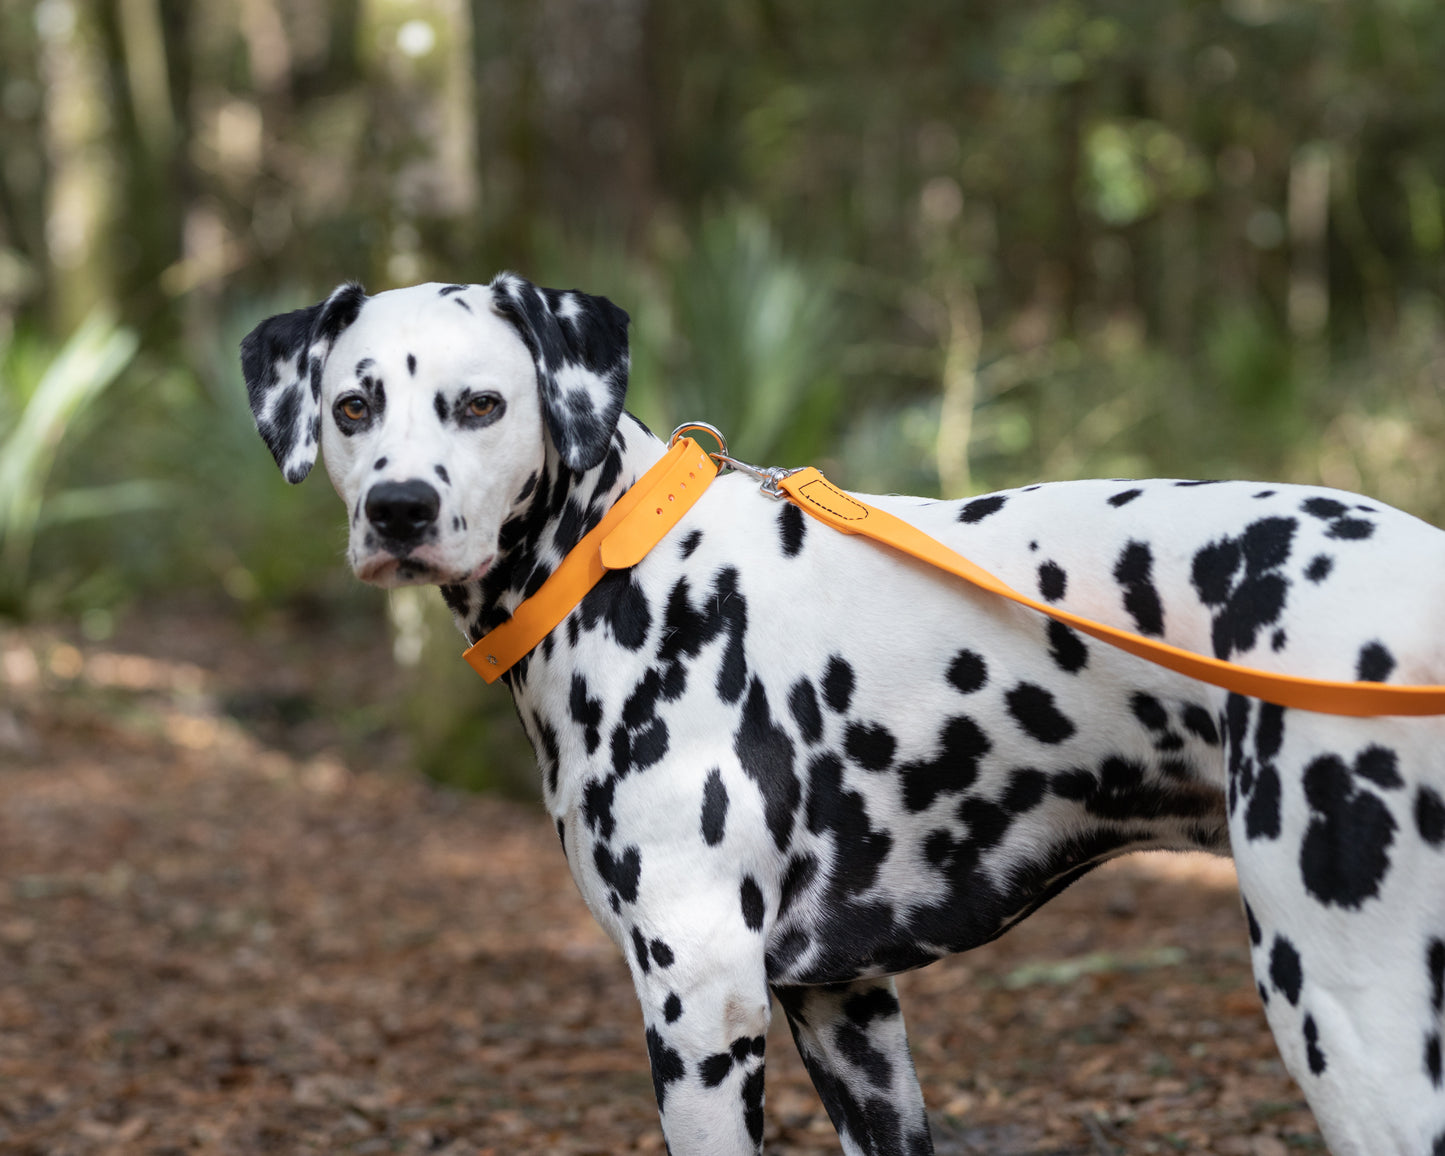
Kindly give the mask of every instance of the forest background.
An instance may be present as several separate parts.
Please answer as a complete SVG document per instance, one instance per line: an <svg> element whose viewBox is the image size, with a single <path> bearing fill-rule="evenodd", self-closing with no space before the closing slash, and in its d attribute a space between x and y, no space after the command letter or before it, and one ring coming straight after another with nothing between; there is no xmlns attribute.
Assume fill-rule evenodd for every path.
<svg viewBox="0 0 1445 1156"><path fill-rule="evenodd" d="M345 519L323 479L289 489L252 430L236 355L238 339L265 315L312 302L349 277L376 291L425 279L486 281L498 268L612 297L633 315L632 409L659 431L692 417L717 423L748 460L819 465L849 488L960 495L1037 480L1093 476L1267 477L1360 489L1438 523L1445 517L1445 264L1445 7L1426 0L972 0L795 0L233 0L0 1L0 615L98 643L179 607L261 630L280 621L361 637L390 631L401 693L339 715L350 748L403 735L411 760L438 778L477 787L525 786L530 774L503 696L485 695L456 657L460 644L430 590L383 595L358 586L341 563ZM273 713L315 709L278 693Z"/></svg>

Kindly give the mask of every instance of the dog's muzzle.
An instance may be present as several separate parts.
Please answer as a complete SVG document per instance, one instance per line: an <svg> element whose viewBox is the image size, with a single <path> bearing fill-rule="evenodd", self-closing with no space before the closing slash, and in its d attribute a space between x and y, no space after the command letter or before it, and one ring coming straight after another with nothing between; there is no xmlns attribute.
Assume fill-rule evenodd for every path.
<svg viewBox="0 0 1445 1156"><path fill-rule="evenodd" d="M408 551L420 542L435 525L440 507L440 496L434 487L419 478L398 482L379 482L367 494L364 507L366 516L389 550L395 553Z"/></svg>

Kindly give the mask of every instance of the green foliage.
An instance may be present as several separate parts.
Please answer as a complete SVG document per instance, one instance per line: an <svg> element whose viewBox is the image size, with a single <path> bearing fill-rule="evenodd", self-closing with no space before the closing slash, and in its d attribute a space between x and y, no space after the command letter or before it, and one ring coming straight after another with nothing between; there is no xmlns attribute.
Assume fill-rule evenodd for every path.
<svg viewBox="0 0 1445 1156"><path fill-rule="evenodd" d="M48 486L53 466L67 439L74 440L76 429L134 357L138 343L136 335L103 313L92 314L57 350L25 339L13 339L0 356L0 609L19 614L27 610L37 593L29 584L31 557L37 534L48 526L113 516L154 507L163 500L164 489L152 482L130 478L95 486L52 490Z"/></svg>

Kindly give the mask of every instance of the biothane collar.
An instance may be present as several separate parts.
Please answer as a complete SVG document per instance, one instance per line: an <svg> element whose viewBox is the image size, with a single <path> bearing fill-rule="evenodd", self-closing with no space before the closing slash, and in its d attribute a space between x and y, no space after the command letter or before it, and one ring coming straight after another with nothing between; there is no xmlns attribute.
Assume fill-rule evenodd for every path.
<svg viewBox="0 0 1445 1156"><path fill-rule="evenodd" d="M598 525L580 540L534 595L521 602L508 620L488 633L463 653L463 657L490 685L540 643L575 608L607 571L628 568L640 561L687 512L717 474L719 466L692 438L676 438L666 454L617 500Z"/></svg>
<svg viewBox="0 0 1445 1156"><path fill-rule="evenodd" d="M1333 681L1301 677L1245 666L1199 654L1083 617L1015 591L995 576L912 525L833 486L814 468L760 470L728 457L720 433L699 423L675 430L668 453L617 501L597 527L583 538L536 593L521 603L509 619L463 653L468 662L488 684L495 681L561 623L608 570L627 568L639 563L696 501L724 463L760 479L762 492L776 498L786 497L814 517L842 533L861 535L948 572L1000 597L1028 607L1134 655L1194 679L1252 698L1307 711L1352 716L1445 714L1445 686ZM721 451L709 454L681 433L700 428L718 439Z"/></svg>

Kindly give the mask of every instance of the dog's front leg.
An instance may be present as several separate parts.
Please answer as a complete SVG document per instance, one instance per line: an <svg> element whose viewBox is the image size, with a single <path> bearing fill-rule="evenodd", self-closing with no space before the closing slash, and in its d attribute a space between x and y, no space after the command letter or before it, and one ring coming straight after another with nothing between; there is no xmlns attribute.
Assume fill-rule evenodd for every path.
<svg viewBox="0 0 1445 1156"><path fill-rule="evenodd" d="M663 1129L671 1156L754 1156L762 1151L765 1035L771 1017L760 936L750 934L731 951L718 948L718 937L689 935L686 927L674 933L654 927L633 932L629 962L643 1010L648 1051Z"/></svg>
<svg viewBox="0 0 1445 1156"><path fill-rule="evenodd" d="M921 1093L910 1056L904 1023L893 980L887 977L826 986L777 988L775 992L786 1013L803 1061L849 1156L924 1156L934 1151Z"/></svg>

